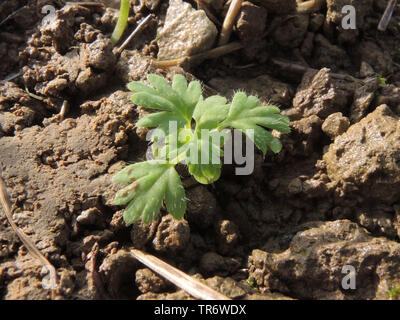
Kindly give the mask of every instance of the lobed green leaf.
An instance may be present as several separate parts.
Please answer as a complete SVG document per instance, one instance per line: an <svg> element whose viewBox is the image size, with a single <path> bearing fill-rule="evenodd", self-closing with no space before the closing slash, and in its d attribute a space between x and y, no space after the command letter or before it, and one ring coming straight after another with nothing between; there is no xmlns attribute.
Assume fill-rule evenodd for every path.
<svg viewBox="0 0 400 320"><path fill-rule="evenodd" d="M149 223L156 218L160 211L164 197L167 209L172 215L178 219L182 218L186 210L186 206L185 193L179 176L174 167L160 161L148 161L129 166L114 176L114 181L121 182L131 182L128 186L119 191L115 197L114 204L119 205L123 205L128 204L124 213L124 219L127 224L131 224L140 219L145 223Z"/></svg>
<svg viewBox="0 0 400 320"><path fill-rule="evenodd" d="M246 96L246 94L240 92L235 94L227 119L221 123L220 128L231 127L240 130L248 136L261 151L265 154L268 146L274 153L280 152L282 148L280 141L271 134L266 128L276 130L282 133L290 133L289 120L286 116L279 114L280 111L278 107L272 105L266 106L260 106L259 100L253 96ZM252 136L246 133L248 132L253 132Z"/></svg>

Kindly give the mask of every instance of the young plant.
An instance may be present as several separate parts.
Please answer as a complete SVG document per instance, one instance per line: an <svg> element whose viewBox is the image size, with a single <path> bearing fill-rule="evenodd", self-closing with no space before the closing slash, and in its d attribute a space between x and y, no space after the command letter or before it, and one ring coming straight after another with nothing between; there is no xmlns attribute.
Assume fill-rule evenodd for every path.
<svg viewBox="0 0 400 320"><path fill-rule="evenodd" d="M136 82L129 83L127 87L134 93L131 99L136 105L159 111L142 117L137 123L136 127L156 128L151 137L153 152L155 159L129 165L113 177L114 182L129 184L117 193L114 201L115 205L127 205L123 218L128 225L140 219L145 223L151 222L159 214L163 201L168 212L178 220L184 216L186 209L185 191L175 167L179 163L187 164L189 173L200 183L209 185L220 178L222 163L223 147L227 134L227 130L236 129L247 135L265 155L268 147L276 154L282 150L281 142L266 129L274 129L283 133L290 133L289 118L280 114L280 109L274 105L261 106L259 100L254 96L248 96L242 92L236 93L230 105L224 97L216 95L203 99L200 81L193 81L188 84L184 76L179 74L174 76L172 86L161 76L150 74L148 80L152 87ZM164 144L159 144L160 132L165 136Z"/></svg>
<svg viewBox="0 0 400 320"><path fill-rule="evenodd" d="M395 284L390 288L392 289L388 290L387 294L390 300L395 300L400 299L400 287L396 284Z"/></svg>
<svg viewBox="0 0 400 320"><path fill-rule="evenodd" d="M113 45L116 45L119 41L123 34L128 24L128 20L130 7L130 3L129 0L121 0L120 7L120 11L117 23L111 37L111 42L112 40Z"/></svg>

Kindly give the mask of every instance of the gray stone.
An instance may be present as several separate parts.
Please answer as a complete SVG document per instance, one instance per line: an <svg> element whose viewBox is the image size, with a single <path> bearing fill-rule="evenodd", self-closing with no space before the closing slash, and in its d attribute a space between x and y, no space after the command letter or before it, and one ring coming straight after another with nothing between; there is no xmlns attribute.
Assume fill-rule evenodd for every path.
<svg viewBox="0 0 400 320"><path fill-rule="evenodd" d="M218 32L215 26L208 18L203 10L196 10L189 4L180 0L170 0L165 22L164 26L159 32L158 37L158 44L159 48L158 59L164 60L178 58L193 55L211 49L217 36Z"/></svg>

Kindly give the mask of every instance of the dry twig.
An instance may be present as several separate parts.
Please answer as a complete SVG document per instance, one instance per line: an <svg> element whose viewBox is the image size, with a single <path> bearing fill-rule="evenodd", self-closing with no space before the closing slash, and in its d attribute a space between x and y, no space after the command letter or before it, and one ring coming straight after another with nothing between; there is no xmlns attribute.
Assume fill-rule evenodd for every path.
<svg viewBox="0 0 400 320"><path fill-rule="evenodd" d="M201 60L210 59L214 59L238 50L244 47L238 42L232 42L232 43L222 46L191 56L174 59L161 61L153 61L152 64L154 67L165 68L181 65L184 62L192 63Z"/></svg>
<svg viewBox="0 0 400 320"><path fill-rule="evenodd" d="M136 35L139 31L143 29L143 27L147 24L151 17L151 14L149 14L146 18L139 23L139 24L126 40L124 42L117 50L117 54L121 54L121 53L126 47L129 43Z"/></svg>
<svg viewBox="0 0 400 320"><path fill-rule="evenodd" d="M177 286L190 294L194 297L199 299L208 300L231 300L231 299L220 293L212 289L198 280L179 270L154 256L148 254L136 249L131 249L132 255L138 260L154 271L167 279Z"/></svg>
<svg viewBox="0 0 400 320"><path fill-rule="evenodd" d="M0 26L1 26L7 22L7 21L11 19L16 15L22 10L23 10L23 9L28 7L28 5L26 5L20 8L8 15L5 19L0 22Z"/></svg>
<svg viewBox="0 0 400 320"><path fill-rule="evenodd" d="M308 0L310 1L298 2L297 7L297 12L300 13L308 13L317 11L321 9L326 0Z"/></svg>
<svg viewBox="0 0 400 320"><path fill-rule="evenodd" d="M6 186L1 176L0 177L0 202L4 210L6 217L12 228L17 235L28 250L31 255L38 260L41 264L47 268L50 274L50 284L52 291L52 298L54 299L56 295L57 285L57 275L56 270L54 267L47 259L35 246L32 242L26 235L14 222L12 218L11 206L7 191Z"/></svg>
<svg viewBox="0 0 400 320"><path fill-rule="evenodd" d="M66 114L68 111L68 109L69 105L67 100L64 100L60 110L59 115L62 121L64 119Z"/></svg>
<svg viewBox="0 0 400 320"><path fill-rule="evenodd" d="M21 77L21 71L18 71L20 72L13 73L9 75L4 79L0 80L0 83L2 83L6 82L11 81L19 77L20 75Z"/></svg>
<svg viewBox="0 0 400 320"><path fill-rule="evenodd" d="M96 2L66 2L65 5L70 5L75 6L80 5L78 6L101 7L101 8L105 7L104 3Z"/></svg>
<svg viewBox="0 0 400 320"><path fill-rule="evenodd" d="M384 13L379 23L378 28L379 31L386 31L391 19L395 8L397 3L397 0L390 0L388 3Z"/></svg>
<svg viewBox="0 0 400 320"><path fill-rule="evenodd" d="M33 98L40 101L44 101L45 99L45 98L30 92L28 88L28 87L25 86L25 90L28 95Z"/></svg>
<svg viewBox="0 0 400 320"><path fill-rule="evenodd" d="M218 45L222 46L228 43L231 35L234 22L235 22L241 8L243 0L232 0L232 1L229 8L223 23L222 29L221 30L220 37Z"/></svg>

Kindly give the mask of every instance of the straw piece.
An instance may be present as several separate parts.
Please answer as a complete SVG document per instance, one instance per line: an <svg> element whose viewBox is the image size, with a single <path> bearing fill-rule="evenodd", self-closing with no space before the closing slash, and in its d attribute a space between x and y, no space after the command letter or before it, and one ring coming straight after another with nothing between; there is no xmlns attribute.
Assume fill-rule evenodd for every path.
<svg viewBox="0 0 400 320"><path fill-rule="evenodd" d="M235 22L241 8L243 0L232 0L232 1L229 8L223 23L222 29L221 30L220 37L218 45L221 46L226 44L229 42L230 36L232 32L233 25Z"/></svg>
<svg viewBox="0 0 400 320"><path fill-rule="evenodd" d="M194 297L199 299L206 300L231 300L231 299L220 293L212 289L198 280L181 271L165 262L152 255L148 254L136 249L131 249L130 251L135 258L157 273L164 277L168 280Z"/></svg>
<svg viewBox="0 0 400 320"><path fill-rule="evenodd" d="M6 217L12 228L17 235L28 250L31 255L35 258L45 267L49 270L50 276L50 285L52 292L52 298L54 299L56 295L57 283L57 273L55 268L39 250L35 246L22 230L17 227L12 218L10 201L8 195L7 191L6 186L1 176L0 177L0 202L5 212Z"/></svg>
<svg viewBox="0 0 400 320"><path fill-rule="evenodd" d="M382 31L386 31L391 19L395 8L397 3L397 0L390 0L388 3L384 13L378 25L378 30L384 32Z"/></svg>

